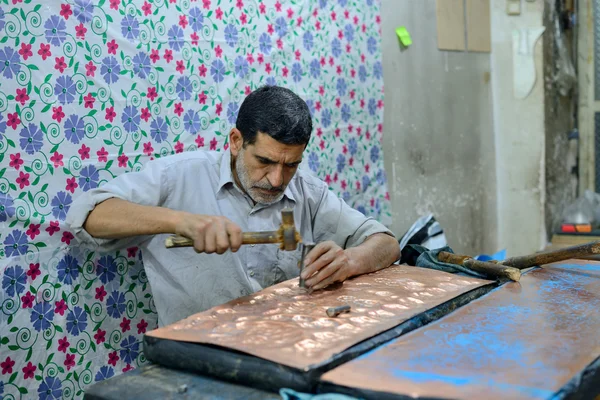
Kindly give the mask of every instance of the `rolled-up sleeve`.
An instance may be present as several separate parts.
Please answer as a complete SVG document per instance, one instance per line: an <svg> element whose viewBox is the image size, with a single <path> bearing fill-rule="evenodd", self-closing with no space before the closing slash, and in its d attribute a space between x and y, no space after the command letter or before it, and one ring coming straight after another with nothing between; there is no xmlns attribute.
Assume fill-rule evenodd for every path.
<svg viewBox="0 0 600 400"><path fill-rule="evenodd" d="M342 199L338 197L323 184L319 189L318 193L320 194L316 203L316 212L313 217L313 232L317 243L321 241L332 240L343 248L348 248L358 246L370 236L379 233L384 233L394 237L393 233L382 224L370 217L367 217L360 212L352 208Z"/></svg>
<svg viewBox="0 0 600 400"><path fill-rule="evenodd" d="M100 203L111 198L118 198L142 205L155 206L161 206L164 202L169 189L165 187L166 181L165 177L167 165L159 159L148 163L143 170L123 174L99 187L83 193L75 199L69 210L65 222L77 241L86 246L102 251L110 251L140 244L149 237L143 236L119 239L105 239L92 237L83 227L90 212Z"/></svg>

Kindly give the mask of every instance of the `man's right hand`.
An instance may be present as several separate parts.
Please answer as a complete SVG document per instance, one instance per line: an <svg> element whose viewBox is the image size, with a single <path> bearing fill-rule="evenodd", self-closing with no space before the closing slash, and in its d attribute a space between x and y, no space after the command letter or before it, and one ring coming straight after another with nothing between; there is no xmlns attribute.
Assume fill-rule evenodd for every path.
<svg viewBox="0 0 600 400"><path fill-rule="evenodd" d="M217 216L190 214L185 213L176 225L176 234L189 238L193 241L195 251L198 252L223 254L229 249L235 253L240 247L242 243L242 232L240 227L225 217Z"/></svg>

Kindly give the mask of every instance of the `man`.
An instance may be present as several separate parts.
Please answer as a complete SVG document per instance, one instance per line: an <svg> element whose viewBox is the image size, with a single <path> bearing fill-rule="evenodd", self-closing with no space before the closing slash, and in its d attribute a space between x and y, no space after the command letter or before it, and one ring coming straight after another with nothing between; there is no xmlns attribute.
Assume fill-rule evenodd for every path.
<svg viewBox="0 0 600 400"><path fill-rule="evenodd" d="M299 249L293 252L280 250L276 245L241 245L241 231L263 231L277 229L281 222L281 211L286 208L293 209L295 223L304 241L319 243L307 256L303 276L308 287L317 290L350 277L386 268L399 258L399 247L395 238L383 225L351 208L333 194L324 182L298 168L312 131L311 117L306 103L291 91L282 87L268 86L256 90L247 97L240 108L235 127L229 133L230 152L195 151L183 153L149 162L143 171L124 174L98 188L84 193L72 205L66 220L77 239L106 251L137 245L141 246L145 269L150 282L161 327L191 315L298 275ZM194 248L165 249L164 241L168 234L177 234L193 239Z"/></svg>

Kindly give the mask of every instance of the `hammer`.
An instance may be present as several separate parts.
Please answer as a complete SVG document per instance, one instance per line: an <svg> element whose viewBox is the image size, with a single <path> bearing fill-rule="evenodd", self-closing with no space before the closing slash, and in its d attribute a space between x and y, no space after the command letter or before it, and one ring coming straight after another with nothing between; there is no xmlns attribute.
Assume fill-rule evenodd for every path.
<svg viewBox="0 0 600 400"><path fill-rule="evenodd" d="M486 262L478 261L468 256L458 255L446 252L440 252L438 256L438 260L444 262L461 265L484 274L489 277L501 278L503 277L508 278L514 281L518 281L521 275L520 270L535 266L545 265L570 259L584 258L596 255L600 255L600 241L555 250L537 253L524 256L509 258L503 261L494 261Z"/></svg>
<svg viewBox="0 0 600 400"><path fill-rule="evenodd" d="M563 261L570 259L585 258L600 254L600 241L596 241L580 245L573 246L561 249L537 253L531 255L509 258L503 261L495 261L495 263L513 267L519 269L524 269L534 266L538 266Z"/></svg>
<svg viewBox="0 0 600 400"><path fill-rule="evenodd" d="M521 276L521 270L510 266L501 265L496 263L480 261L468 256L458 255L449 252L441 251L438 255L438 260L442 262L458 265L461 265L466 268L483 274L487 278L491 279L506 278L518 282Z"/></svg>
<svg viewBox="0 0 600 400"><path fill-rule="evenodd" d="M292 210L287 209L282 211L282 222L279 228L275 231L253 232L242 232L242 244L260 244L279 243L282 250L292 251L296 249L298 244L301 240L300 234L296 229L294 223L294 219ZM193 247L193 241L185 237L177 235L169 236L165 241L166 248L189 247Z"/></svg>

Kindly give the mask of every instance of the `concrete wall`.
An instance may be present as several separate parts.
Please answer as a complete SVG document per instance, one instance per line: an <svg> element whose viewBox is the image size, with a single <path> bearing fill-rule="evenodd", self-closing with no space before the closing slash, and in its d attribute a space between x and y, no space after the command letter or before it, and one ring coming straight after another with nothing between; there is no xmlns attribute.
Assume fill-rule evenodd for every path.
<svg viewBox="0 0 600 400"><path fill-rule="evenodd" d="M534 50L537 81L532 91L527 98L520 100L515 99L513 91L512 40L513 29L532 28L543 26L542 18L544 6L544 0L538 0L534 3L522 2L522 14L516 17L505 14L505 1L492 0L492 51L491 56L495 142L497 166L498 243L507 248L509 255L521 255L540 250L546 243L545 214L545 133L544 118L543 41L539 39Z"/></svg>
<svg viewBox="0 0 600 400"><path fill-rule="evenodd" d="M580 134L579 155L579 195L583 195L586 190L595 190L596 186L595 171L595 113L600 111L600 102L595 101L595 81L594 36L596 28L595 23L597 19L594 15L594 4L592 0L578 0L578 26L577 43L578 97L578 126Z"/></svg>
<svg viewBox="0 0 600 400"><path fill-rule="evenodd" d="M382 0L382 24L385 91L385 113L384 150L392 203L394 222L392 227L397 235L402 235L417 217L432 211L445 229L450 244L456 251L474 254L507 248L509 255L526 254L541 249L546 242L544 210L545 178L544 90L542 68L542 40L535 49L538 82L527 99L516 100L513 93L512 50L512 29L542 26L543 0L533 3L523 2L522 16L514 17L505 14L506 1L492 0L492 54L438 51L435 6L435 0ZM398 25L406 25L413 37L414 44L406 50L401 50L393 31Z"/></svg>
<svg viewBox="0 0 600 400"><path fill-rule="evenodd" d="M382 0L382 24L385 95L384 153L392 203L394 222L392 228L397 235L402 235L418 217L430 212L434 214L446 231L450 245L457 251L471 254L498 250L496 238L497 216L496 207L495 160L489 54L438 51L435 8L435 0ZM401 50L394 32L398 25L406 25L415 43L407 50Z"/></svg>
<svg viewBox="0 0 600 400"><path fill-rule="evenodd" d="M574 73L573 56L574 31L570 30L564 31L557 28L557 22L560 17L555 8L547 5L554 0L546 0L546 6L544 12L544 23L546 30L543 39L545 96L545 175L546 189L545 224L549 239L560 227L563 211L577 196L577 187L578 183L576 167L578 151L576 138L569 140L569 134L575 128L576 94L577 80L570 74L566 72L572 69Z"/></svg>

